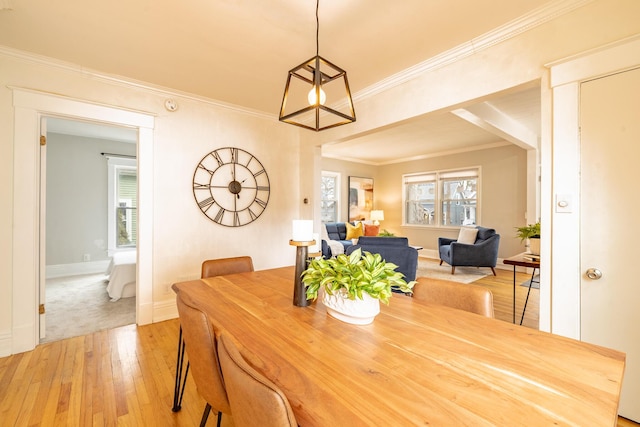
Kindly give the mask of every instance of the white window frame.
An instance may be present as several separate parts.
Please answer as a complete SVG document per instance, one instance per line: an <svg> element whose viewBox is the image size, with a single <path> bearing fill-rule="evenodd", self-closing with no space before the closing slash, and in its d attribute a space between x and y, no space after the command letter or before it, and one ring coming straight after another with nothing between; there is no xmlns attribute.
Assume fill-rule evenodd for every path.
<svg viewBox="0 0 640 427"><path fill-rule="evenodd" d="M475 224L481 224L481 166L474 166L465 168L423 172L418 173L406 174L402 175L402 226L407 227L430 228L452 228L457 229L465 225L442 225L443 219L442 205L444 198L444 190L443 183L453 178L468 178L475 177L476 181L476 195ZM435 186L434 210L432 219L430 223L421 224L407 223L407 184L416 182L433 182Z"/></svg>
<svg viewBox="0 0 640 427"><path fill-rule="evenodd" d="M117 244L116 233L116 210L119 200L116 200L117 194L116 178L119 170L126 169L137 170L137 159L118 157L108 157L108 189L107 206L108 210L107 214L108 230L108 256L111 257L116 253L126 251L136 250L136 247L125 247L119 248Z"/></svg>
<svg viewBox="0 0 640 427"><path fill-rule="evenodd" d="M335 193L336 213L336 222L340 222L341 205L340 200L341 202L341 173L332 171L322 171L321 174L322 177L330 177L335 178L336 182L335 183ZM324 195L321 188L320 192L321 196L321 201L324 201Z"/></svg>

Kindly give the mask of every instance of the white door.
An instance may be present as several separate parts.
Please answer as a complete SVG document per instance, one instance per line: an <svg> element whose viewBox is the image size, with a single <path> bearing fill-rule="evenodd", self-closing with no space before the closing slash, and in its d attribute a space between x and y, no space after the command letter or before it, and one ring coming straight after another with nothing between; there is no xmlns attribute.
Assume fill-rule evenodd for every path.
<svg viewBox="0 0 640 427"><path fill-rule="evenodd" d="M621 416L640 422L640 281L638 277L640 234L640 68L586 82L581 85L580 96L581 162L581 266L582 270L581 297L581 340L620 350L627 354L626 365L619 412Z"/></svg>

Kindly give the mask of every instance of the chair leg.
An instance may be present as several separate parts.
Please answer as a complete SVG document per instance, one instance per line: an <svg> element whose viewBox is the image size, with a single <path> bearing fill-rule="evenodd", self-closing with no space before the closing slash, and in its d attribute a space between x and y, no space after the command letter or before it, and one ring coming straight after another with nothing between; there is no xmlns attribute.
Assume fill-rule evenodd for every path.
<svg viewBox="0 0 640 427"><path fill-rule="evenodd" d="M494 276L497 276L496 272L494 267L490 267L492 271Z"/></svg>
<svg viewBox="0 0 640 427"><path fill-rule="evenodd" d="M454 275L455 271L455 266L452 266L452 269L451 274Z"/></svg>
<svg viewBox="0 0 640 427"><path fill-rule="evenodd" d="M439 265L442 265L443 261L441 258Z"/></svg>
<svg viewBox="0 0 640 427"><path fill-rule="evenodd" d="M211 405L208 403L207 403L203 412L203 414L201 420L200 427L205 427L209 415L211 411Z"/></svg>
<svg viewBox="0 0 640 427"><path fill-rule="evenodd" d="M183 375L185 350L185 344L182 335L182 329L180 326L178 345L176 368L174 391L174 398L172 410L173 412L177 412L181 410L181 405L184 394L184 390L186 385L186 381L189 369L189 363L188 361Z"/></svg>

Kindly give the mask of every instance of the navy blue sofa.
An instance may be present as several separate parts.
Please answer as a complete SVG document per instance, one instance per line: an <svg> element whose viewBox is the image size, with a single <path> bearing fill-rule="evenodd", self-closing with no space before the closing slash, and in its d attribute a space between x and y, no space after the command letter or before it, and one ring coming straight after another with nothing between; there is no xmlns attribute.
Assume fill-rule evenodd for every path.
<svg viewBox="0 0 640 427"><path fill-rule="evenodd" d="M468 244L458 243L456 239L445 238L443 237L438 238L438 244L440 259L440 266L444 262L452 266L452 274L454 274L456 266L490 267L494 276L496 275L495 268L497 262L500 236L494 229L477 226L478 231L476 239L474 244Z"/></svg>
<svg viewBox="0 0 640 427"><path fill-rule="evenodd" d="M327 234L330 240L338 241L345 247L345 252L348 247L352 246L351 240L347 240L346 237L347 233L346 226L344 222L337 222L335 223L325 223L324 225L326 228ZM325 240L322 240L322 254L324 258L331 258L332 256L331 250L329 246Z"/></svg>
<svg viewBox="0 0 640 427"><path fill-rule="evenodd" d="M361 248L363 252L378 253L385 261L390 262L399 266L396 270L402 273L406 281L413 281L416 277L418 261L418 251L409 245L407 237L375 237L363 236L359 238L357 245L350 246L345 249L345 253L349 254L358 248Z"/></svg>

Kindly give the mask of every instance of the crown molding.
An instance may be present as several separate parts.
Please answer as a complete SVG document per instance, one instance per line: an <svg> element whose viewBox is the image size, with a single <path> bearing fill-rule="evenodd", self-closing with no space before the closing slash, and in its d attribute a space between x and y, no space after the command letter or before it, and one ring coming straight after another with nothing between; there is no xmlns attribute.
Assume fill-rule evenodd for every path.
<svg viewBox="0 0 640 427"><path fill-rule="evenodd" d="M397 159L391 161L379 162L371 161L358 158L345 157L328 153L322 153L322 157L362 164L373 166L384 166L394 164L404 163L412 161L420 160L458 154L478 151L512 145L514 145L507 141L499 141L497 142L460 148L458 149L446 150L415 156Z"/></svg>
<svg viewBox="0 0 640 427"><path fill-rule="evenodd" d="M165 97L178 97L188 100L192 100L211 105L228 110L266 119L273 120L275 115L263 112L197 95L190 93L164 87L116 75L109 74L90 69L68 62L49 57L15 49L0 44L0 54L12 57L23 61L47 66L82 75L89 78L129 89L134 88L142 90Z"/></svg>
<svg viewBox="0 0 640 427"><path fill-rule="evenodd" d="M395 74L359 91L353 95L353 99L360 101L407 82L427 72L449 65L497 44L515 37L520 34L570 12L594 1L595 0L562 0L560 1L551 1L527 14L478 37L453 48Z"/></svg>

